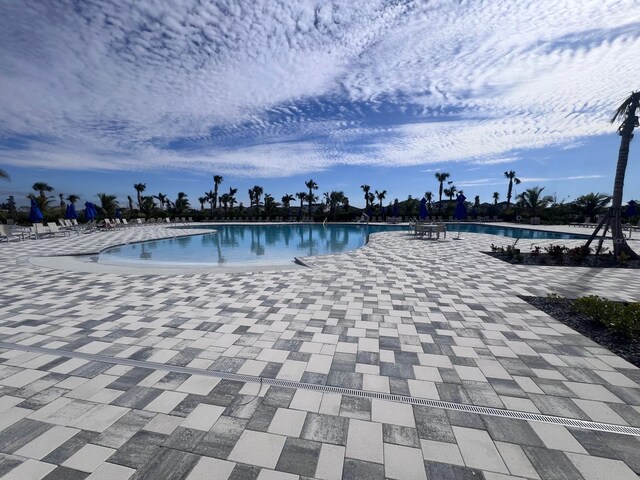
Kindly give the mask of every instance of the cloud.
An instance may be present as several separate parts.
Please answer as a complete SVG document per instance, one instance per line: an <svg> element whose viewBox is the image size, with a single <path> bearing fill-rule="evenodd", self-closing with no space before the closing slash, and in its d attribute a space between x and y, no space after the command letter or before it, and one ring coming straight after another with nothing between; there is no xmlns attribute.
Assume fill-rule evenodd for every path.
<svg viewBox="0 0 640 480"><path fill-rule="evenodd" d="M524 177L520 178L522 183L527 183L549 181L554 181L577 180L587 180L591 179L606 178L602 175L581 175L579 176L571 176L550 178L534 177Z"/></svg>
<svg viewBox="0 0 640 480"><path fill-rule="evenodd" d="M419 165L448 162L494 165L517 160L515 152L552 146L568 148L589 137L614 132L607 118L629 90L628 79L640 76L637 52L640 48L640 7L635 0L604 0L597 2L532 0L461 4L446 0L432 2L336 1L316 3L279 0L248 0L223 4L184 0L78 2L63 0L53 5L35 0L0 3L0 86L0 164L80 170L194 170L246 176L284 176L328 169L336 165Z"/></svg>

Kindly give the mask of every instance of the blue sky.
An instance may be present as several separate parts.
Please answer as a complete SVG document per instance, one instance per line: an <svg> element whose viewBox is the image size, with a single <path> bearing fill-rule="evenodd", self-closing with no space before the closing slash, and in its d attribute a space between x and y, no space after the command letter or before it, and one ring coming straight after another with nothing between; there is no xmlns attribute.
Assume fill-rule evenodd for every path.
<svg viewBox="0 0 640 480"><path fill-rule="evenodd" d="M276 197L304 190L304 179L315 178L323 191L343 190L356 206L364 204L360 184L387 190L388 200L438 191L433 172L444 170L466 195L488 201L495 190L506 196L505 170L515 170L524 183L517 190L538 185L561 199L571 200L588 191L611 192L619 139L608 120L617 105L640 81L640 6L635 0L479 2L295 1L198 2L194 0L93 2L9 0L0 4L0 166L11 175L12 182L0 182L0 200L13 193L21 203L35 181L47 181L59 192L93 200L97 192L115 193L124 204L135 183L146 182L149 194L187 192L193 202L212 186L212 174L225 177L222 189L239 188L238 199L247 204L247 189L257 183ZM632 143L624 200L640 197L640 147Z"/></svg>

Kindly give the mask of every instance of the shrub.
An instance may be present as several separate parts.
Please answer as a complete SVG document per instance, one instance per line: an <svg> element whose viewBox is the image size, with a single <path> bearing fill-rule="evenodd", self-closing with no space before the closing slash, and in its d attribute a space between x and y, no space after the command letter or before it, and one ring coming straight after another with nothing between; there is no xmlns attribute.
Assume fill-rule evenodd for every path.
<svg viewBox="0 0 640 480"><path fill-rule="evenodd" d="M567 247L560 245L555 245L551 244L544 248L547 254L552 258L558 261L562 261L563 257L567 250Z"/></svg>
<svg viewBox="0 0 640 480"><path fill-rule="evenodd" d="M574 308L578 311L588 316L594 320L615 330L619 333L628 337L640 336L640 303L622 303L614 302L598 296L593 295L577 299L574 303Z"/></svg>
<svg viewBox="0 0 640 480"><path fill-rule="evenodd" d="M532 246L530 252L532 257L539 257L541 253L541 247L539 246Z"/></svg>
<svg viewBox="0 0 640 480"><path fill-rule="evenodd" d="M566 252L571 260L576 263L580 263L585 260L587 256L591 253L591 249L586 245L581 245L567 250Z"/></svg>

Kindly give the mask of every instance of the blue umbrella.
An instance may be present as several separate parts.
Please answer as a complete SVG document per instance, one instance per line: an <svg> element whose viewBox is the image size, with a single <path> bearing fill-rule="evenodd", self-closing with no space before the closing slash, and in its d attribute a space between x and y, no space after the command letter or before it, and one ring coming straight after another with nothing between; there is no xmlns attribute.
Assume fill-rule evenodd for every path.
<svg viewBox="0 0 640 480"><path fill-rule="evenodd" d="M37 223L42 221L43 219L43 215L40 209L39 209L35 199L31 198L31 206L29 214L29 220L33 223Z"/></svg>
<svg viewBox="0 0 640 480"><path fill-rule="evenodd" d="M393 217L397 217L399 216L399 212L398 205L397 203L393 205L392 214L393 212Z"/></svg>
<svg viewBox="0 0 640 480"><path fill-rule="evenodd" d="M122 217L121 209L119 208L117 208L115 212L115 217L119 219L123 218Z"/></svg>
<svg viewBox="0 0 640 480"><path fill-rule="evenodd" d="M467 217L467 209L465 203L466 198L462 193L457 196L456 208L455 206L454 216L458 221L459 226L457 239L461 238L460 237L460 221Z"/></svg>
<svg viewBox="0 0 640 480"><path fill-rule="evenodd" d="M67 219L77 219L78 217L77 210L76 212L75 205L71 203L67 205L67 207L65 217Z"/></svg>
<svg viewBox="0 0 640 480"><path fill-rule="evenodd" d="M91 202L85 202L85 216L86 220L90 221L94 219L96 217L97 213L97 212L95 208Z"/></svg>
<svg viewBox="0 0 640 480"><path fill-rule="evenodd" d="M628 205L626 211L627 217L631 217L635 216L637 212L636 208L636 204L637 205L635 201L632 200L628 202Z"/></svg>
<svg viewBox="0 0 640 480"><path fill-rule="evenodd" d="M419 212L420 219L422 220L426 219L428 215L427 202L426 198L422 198L420 203Z"/></svg>

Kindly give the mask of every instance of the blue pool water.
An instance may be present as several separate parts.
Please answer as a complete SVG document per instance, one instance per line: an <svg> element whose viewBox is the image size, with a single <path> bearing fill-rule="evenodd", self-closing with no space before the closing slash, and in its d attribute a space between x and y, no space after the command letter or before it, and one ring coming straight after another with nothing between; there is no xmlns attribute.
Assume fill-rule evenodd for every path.
<svg viewBox="0 0 640 480"><path fill-rule="evenodd" d="M236 266L256 264L283 264L292 262L294 257L310 256L344 252L366 245L368 234L387 231L409 231L407 226L385 225L332 224L324 226L320 224L304 224L242 225L223 224L201 228L217 231L208 234L134 243L107 249L99 254L99 263L138 263L164 265L170 264ZM582 236L480 224L460 224L461 232L487 233L496 235L534 239L554 239L585 238ZM448 226L449 234L455 234L458 228L458 224L452 224Z"/></svg>

